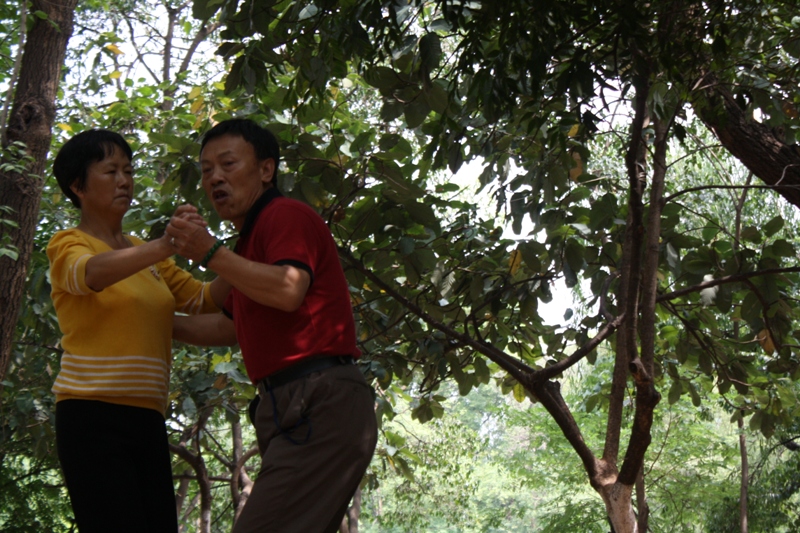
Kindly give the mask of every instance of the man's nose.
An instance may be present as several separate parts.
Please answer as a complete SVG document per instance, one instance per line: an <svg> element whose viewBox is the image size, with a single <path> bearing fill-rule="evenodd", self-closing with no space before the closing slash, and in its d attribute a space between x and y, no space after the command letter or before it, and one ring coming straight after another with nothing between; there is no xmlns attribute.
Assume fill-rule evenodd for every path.
<svg viewBox="0 0 800 533"><path fill-rule="evenodd" d="M214 185L222 181L223 179L222 173L215 168L211 168L204 172L202 177L205 182L211 185Z"/></svg>

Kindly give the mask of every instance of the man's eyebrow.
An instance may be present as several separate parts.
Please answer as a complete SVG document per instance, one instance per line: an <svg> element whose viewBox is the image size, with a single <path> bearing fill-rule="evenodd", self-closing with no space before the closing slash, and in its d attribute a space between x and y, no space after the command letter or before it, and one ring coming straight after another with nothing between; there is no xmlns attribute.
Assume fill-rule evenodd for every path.
<svg viewBox="0 0 800 533"><path fill-rule="evenodd" d="M99 162L98 166L102 167L103 168L115 168L120 165L116 162L108 160L104 160ZM122 168L128 167L133 167L132 161L131 163L130 161L120 166L124 167Z"/></svg>
<svg viewBox="0 0 800 533"><path fill-rule="evenodd" d="M217 155L216 157L220 157L228 155L234 152L233 151L229 149L225 151L218 154ZM204 161L209 161L209 159L210 158L201 156L200 160L201 164Z"/></svg>

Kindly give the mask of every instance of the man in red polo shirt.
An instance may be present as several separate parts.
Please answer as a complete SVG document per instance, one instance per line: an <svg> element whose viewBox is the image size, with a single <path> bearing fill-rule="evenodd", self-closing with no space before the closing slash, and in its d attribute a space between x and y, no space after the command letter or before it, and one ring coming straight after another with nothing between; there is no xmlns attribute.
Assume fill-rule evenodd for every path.
<svg viewBox="0 0 800 533"><path fill-rule="evenodd" d="M377 433L372 392L354 362L359 357L349 290L330 231L319 215L304 203L282 196L274 184L279 160L279 146L272 133L248 119L233 119L219 123L203 137L200 160L204 190L222 219L231 221L240 234L235 252L227 249L203 227L182 218L179 210L166 228L178 253L211 269L232 286L222 314L175 318L174 339L198 345L226 345L239 343L250 380L258 386L260 401L250 409L263 462L249 499L235 525L233 532L335 533L369 463L376 444ZM183 211L194 212L194 208L185 205Z"/></svg>

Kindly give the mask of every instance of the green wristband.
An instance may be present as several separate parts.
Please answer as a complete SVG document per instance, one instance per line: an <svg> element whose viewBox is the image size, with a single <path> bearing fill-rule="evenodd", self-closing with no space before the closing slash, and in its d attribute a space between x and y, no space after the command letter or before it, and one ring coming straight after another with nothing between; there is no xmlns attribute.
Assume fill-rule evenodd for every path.
<svg viewBox="0 0 800 533"><path fill-rule="evenodd" d="M203 268L207 268L207 264L218 249L224 244L222 240L217 239L203 259L200 264Z"/></svg>

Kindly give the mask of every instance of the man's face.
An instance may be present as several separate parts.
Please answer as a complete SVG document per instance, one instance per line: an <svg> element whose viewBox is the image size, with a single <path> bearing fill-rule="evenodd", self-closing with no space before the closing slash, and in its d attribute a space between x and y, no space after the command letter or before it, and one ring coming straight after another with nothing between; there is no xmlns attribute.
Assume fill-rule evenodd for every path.
<svg viewBox="0 0 800 533"><path fill-rule="evenodd" d="M207 196L222 219L231 221L237 229L241 229L248 210L267 188L271 187L275 168L274 159L258 160L253 146L242 137L234 135L223 135L209 141L202 150L200 159L202 174L202 184Z"/></svg>

